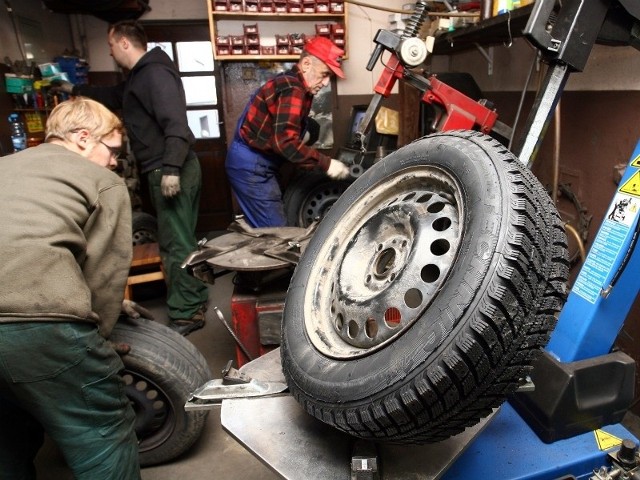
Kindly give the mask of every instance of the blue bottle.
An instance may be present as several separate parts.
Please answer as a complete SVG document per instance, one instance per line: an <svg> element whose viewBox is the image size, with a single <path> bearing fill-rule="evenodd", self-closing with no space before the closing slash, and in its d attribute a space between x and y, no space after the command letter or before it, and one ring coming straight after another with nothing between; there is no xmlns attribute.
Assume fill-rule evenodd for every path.
<svg viewBox="0 0 640 480"><path fill-rule="evenodd" d="M16 113L11 113L8 118L10 125L11 136L14 152L17 152L23 150L27 147L27 139L24 127L19 115Z"/></svg>

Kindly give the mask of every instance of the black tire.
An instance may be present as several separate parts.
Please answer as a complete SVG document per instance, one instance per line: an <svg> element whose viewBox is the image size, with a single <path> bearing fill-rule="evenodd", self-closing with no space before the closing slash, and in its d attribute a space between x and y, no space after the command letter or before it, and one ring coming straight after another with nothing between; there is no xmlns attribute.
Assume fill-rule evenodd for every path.
<svg viewBox="0 0 640 480"><path fill-rule="evenodd" d="M132 211L132 223L133 245L138 245L157 242L157 221L155 217L147 213L139 211Z"/></svg>
<svg viewBox="0 0 640 480"><path fill-rule="evenodd" d="M132 351L122 357L125 367L123 374L126 386L126 392L136 412L136 433L138 437L141 466L149 466L170 461L189 449L199 437L204 427L208 411L185 411L184 406L191 393L212 378L206 360L190 341L162 324L144 319L126 319L118 321L109 339L116 343L129 343Z"/></svg>
<svg viewBox="0 0 640 480"><path fill-rule="evenodd" d="M332 426L359 438L401 444L439 442L478 422L514 391L547 340L566 295L568 268L566 238L560 218L546 191L528 169L494 139L476 132L460 131L430 135L394 152L355 181L330 210L314 234L295 271L288 291L283 318L281 350L283 369L290 391L307 412Z"/></svg>
<svg viewBox="0 0 640 480"><path fill-rule="evenodd" d="M349 185L349 181L339 181L329 178L326 174L317 172L302 172L288 184L284 192L283 199L285 214L289 226L293 226L306 228L317 218L321 219Z"/></svg>

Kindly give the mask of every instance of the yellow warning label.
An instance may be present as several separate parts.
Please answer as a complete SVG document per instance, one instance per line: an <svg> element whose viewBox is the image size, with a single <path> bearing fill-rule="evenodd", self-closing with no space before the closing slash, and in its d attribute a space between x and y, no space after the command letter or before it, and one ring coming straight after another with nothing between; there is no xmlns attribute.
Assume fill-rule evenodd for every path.
<svg viewBox="0 0 640 480"><path fill-rule="evenodd" d="M634 173L632 177L627 180L619 189L620 192L636 196L640 196L640 171Z"/></svg>
<svg viewBox="0 0 640 480"><path fill-rule="evenodd" d="M594 431L594 433L598 447L602 451L610 449L618 446L622 444L622 439L615 436L602 430L599 429Z"/></svg>
<svg viewBox="0 0 640 480"><path fill-rule="evenodd" d="M631 163L631 166L636 167L640 167L640 155L636 156Z"/></svg>

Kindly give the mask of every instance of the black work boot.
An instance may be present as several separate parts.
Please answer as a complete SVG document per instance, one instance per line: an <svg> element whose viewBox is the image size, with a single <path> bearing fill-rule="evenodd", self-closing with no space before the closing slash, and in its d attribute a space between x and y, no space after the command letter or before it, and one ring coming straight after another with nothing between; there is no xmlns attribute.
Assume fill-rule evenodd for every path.
<svg viewBox="0 0 640 480"><path fill-rule="evenodd" d="M194 331L198 330L204 327L206 322L205 315L206 307L201 306L191 318L187 319L171 319L169 325L171 329L184 336L188 335Z"/></svg>

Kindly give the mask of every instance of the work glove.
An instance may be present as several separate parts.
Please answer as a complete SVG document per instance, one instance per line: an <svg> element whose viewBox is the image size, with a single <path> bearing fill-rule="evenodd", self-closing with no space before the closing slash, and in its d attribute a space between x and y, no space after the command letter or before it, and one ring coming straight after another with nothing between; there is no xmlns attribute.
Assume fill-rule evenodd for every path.
<svg viewBox="0 0 640 480"><path fill-rule="evenodd" d="M180 193L180 176L175 174L170 175L166 174L162 176L161 183L161 191L162 195L166 198L170 198L175 196Z"/></svg>
<svg viewBox="0 0 640 480"><path fill-rule="evenodd" d="M72 94L73 92L74 84L68 81L57 79L50 81L50 87L49 92L54 94L57 93L63 93Z"/></svg>
<svg viewBox="0 0 640 480"><path fill-rule="evenodd" d="M150 311L136 303L130 300L124 299L121 306L122 311L129 317L136 319L141 317L152 320L154 319L153 315Z"/></svg>
<svg viewBox="0 0 640 480"><path fill-rule="evenodd" d="M349 177L350 171L348 167L344 163L340 161L335 159L331 159L329 167L326 173L331 178L337 180L343 180Z"/></svg>

